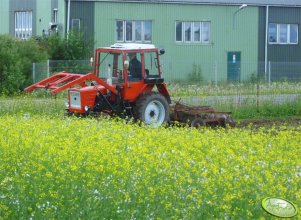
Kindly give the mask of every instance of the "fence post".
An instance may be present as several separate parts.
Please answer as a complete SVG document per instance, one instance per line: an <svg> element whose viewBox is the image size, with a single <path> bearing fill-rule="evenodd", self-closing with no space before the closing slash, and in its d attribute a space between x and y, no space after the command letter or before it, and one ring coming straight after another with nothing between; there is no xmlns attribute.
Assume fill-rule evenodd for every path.
<svg viewBox="0 0 301 220"><path fill-rule="evenodd" d="M256 87L257 87L256 90L256 102L257 112L259 112L259 105L260 91L260 82L259 77L257 77L256 84L257 84Z"/></svg>
<svg viewBox="0 0 301 220"><path fill-rule="evenodd" d="M33 63L32 66L32 73L33 83L37 82L35 80L35 63Z"/></svg>
<svg viewBox="0 0 301 220"><path fill-rule="evenodd" d="M217 87L217 61L214 62L214 66L215 80L215 87Z"/></svg>
<svg viewBox="0 0 301 220"><path fill-rule="evenodd" d="M271 80L271 61L269 61L268 64L268 84L270 88Z"/></svg>
<svg viewBox="0 0 301 220"><path fill-rule="evenodd" d="M50 74L50 70L49 63L50 63L48 58L47 63L47 78L49 78Z"/></svg>

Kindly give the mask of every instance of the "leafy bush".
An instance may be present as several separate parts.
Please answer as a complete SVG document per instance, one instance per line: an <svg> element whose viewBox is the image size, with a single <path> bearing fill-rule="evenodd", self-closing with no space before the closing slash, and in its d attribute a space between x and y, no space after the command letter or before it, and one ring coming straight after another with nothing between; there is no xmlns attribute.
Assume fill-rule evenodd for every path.
<svg viewBox="0 0 301 220"><path fill-rule="evenodd" d="M14 40L8 36L4 35L5 36L0 36L0 89L1 93L10 93L17 90L20 85L24 82L25 78L22 74L21 68L20 57L18 53L17 49L15 45L16 44L15 40Z"/></svg>
<svg viewBox="0 0 301 220"><path fill-rule="evenodd" d="M48 53L49 57L49 59L59 60L65 57L65 43L64 38L58 35L52 35L48 37L45 37L47 36L38 39L38 41L41 47L45 49Z"/></svg>
<svg viewBox="0 0 301 220"><path fill-rule="evenodd" d="M249 80L246 82L250 82L252 84L256 84L265 82L264 73L260 73L254 72L251 74L250 73L250 77Z"/></svg>
<svg viewBox="0 0 301 220"><path fill-rule="evenodd" d="M38 40L34 39L33 38L25 41L18 40L8 35L0 35L0 94L6 95L19 92L32 83L32 63L44 61L48 59L59 60L72 60L87 59L90 55L93 48L93 41L85 39L82 32L74 31L69 33L68 38L58 35L54 35L47 37L38 38Z"/></svg>
<svg viewBox="0 0 301 220"><path fill-rule="evenodd" d="M203 82L204 79L203 78L201 66L196 64L193 64L193 68L191 73L189 75L189 82L196 82L198 83Z"/></svg>
<svg viewBox="0 0 301 220"><path fill-rule="evenodd" d="M16 93L24 88L28 83L31 77L31 67L33 62L36 62L47 58L47 53L41 49L35 40L21 41L13 38L7 35L0 35L0 94L9 94Z"/></svg>
<svg viewBox="0 0 301 220"><path fill-rule="evenodd" d="M66 38L66 55L65 59L68 60L76 60L87 59L92 55L94 55L94 43L91 39L89 40L85 39L84 34L82 31L70 31L68 35L68 42Z"/></svg>
<svg viewBox="0 0 301 220"><path fill-rule="evenodd" d="M87 59L91 55L91 51L93 55L94 46L94 42L91 40L86 40L82 31L70 31L68 35L68 38L57 34L43 37L39 40L41 47L45 48L49 55L49 59L54 60L76 60Z"/></svg>
<svg viewBox="0 0 301 220"><path fill-rule="evenodd" d="M23 75L25 76L25 80L24 84L25 86L20 87L23 88L28 85L32 83L32 63L39 62L46 60L47 60L48 56L48 52L41 48L35 39L30 39L26 41L19 41L18 49L21 57L21 62Z"/></svg>
<svg viewBox="0 0 301 220"><path fill-rule="evenodd" d="M85 62L85 60L89 60L89 57L94 54L93 49L94 51L94 42L91 40L87 40L84 35L82 31L71 31L68 36L68 39L63 36L57 34L49 36L45 36L39 39L39 44L44 50L48 52L50 61L51 60L55 62L51 62L51 73L59 72L63 70L67 70L68 72L77 73L86 73L90 71L90 67L89 63ZM82 60L84 62L79 63L78 60Z"/></svg>

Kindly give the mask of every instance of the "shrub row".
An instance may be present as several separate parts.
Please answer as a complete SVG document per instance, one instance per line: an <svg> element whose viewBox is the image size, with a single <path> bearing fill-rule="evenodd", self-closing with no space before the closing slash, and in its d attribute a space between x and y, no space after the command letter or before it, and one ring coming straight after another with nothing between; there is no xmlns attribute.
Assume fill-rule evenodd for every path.
<svg viewBox="0 0 301 220"><path fill-rule="evenodd" d="M7 35L0 35L0 94L7 95L18 93L24 89L24 88L32 83L32 63L44 61L48 59L70 60L77 59L87 59L89 56L91 48L93 48L93 41L85 39L82 33L78 32L70 32L68 42L66 38L59 35L46 36L39 38L32 38L28 40L20 40Z"/></svg>

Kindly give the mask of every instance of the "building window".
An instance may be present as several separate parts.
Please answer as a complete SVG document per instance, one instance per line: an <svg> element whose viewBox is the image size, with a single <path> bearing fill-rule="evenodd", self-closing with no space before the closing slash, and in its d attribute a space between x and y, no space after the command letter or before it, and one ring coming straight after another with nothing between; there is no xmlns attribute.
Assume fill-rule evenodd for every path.
<svg viewBox="0 0 301 220"><path fill-rule="evenodd" d="M268 39L270 44L298 44L298 25L296 24L279 24L271 23L269 24L268 35Z"/></svg>
<svg viewBox="0 0 301 220"><path fill-rule="evenodd" d="M117 20L116 23L116 40L119 42L151 42L152 38L152 22L150 21L134 20L136 21L128 20L125 21L121 20Z"/></svg>
<svg viewBox="0 0 301 220"><path fill-rule="evenodd" d="M117 20L116 25L117 41L124 41L124 37L123 34L124 30L123 25L123 21L118 21Z"/></svg>
<svg viewBox="0 0 301 220"><path fill-rule="evenodd" d="M57 23L58 19L58 9L57 8L53 8L53 14L52 12L53 18L52 19L53 23Z"/></svg>
<svg viewBox="0 0 301 220"><path fill-rule="evenodd" d="M176 42L184 42L191 43L189 42L200 43L209 43L210 41L210 22L206 21L207 22L188 22L176 21L175 30L175 35Z"/></svg>
<svg viewBox="0 0 301 220"><path fill-rule="evenodd" d="M72 19L71 22L71 29L74 30L80 30L80 19Z"/></svg>
<svg viewBox="0 0 301 220"><path fill-rule="evenodd" d="M191 28L192 30L191 24L193 23L189 22L184 22L185 37L184 40L185 38L185 42L191 42Z"/></svg>
<svg viewBox="0 0 301 220"><path fill-rule="evenodd" d="M31 37L32 35L32 11L18 11L20 12L15 12L15 37L18 38L23 39L27 39Z"/></svg>
<svg viewBox="0 0 301 220"><path fill-rule="evenodd" d="M152 39L152 22L150 21L145 21L143 22L144 26L143 27L144 41L150 42Z"/></svg>
<svg viewBox="0 0 301 220"><path fill-rule="evenodd" d="M136 21L135 24L135 40L138 41L142 41L142 22L140 21Z"/></svg>
<svg viewBox="0 0 301 220"><path fill-rule="evenodd" d="M182 31L182 26L183 26L182 22L178 21L176 23L176 40L177 42L181 42L182 40L182 34L183 36Z"/></svg>
<svg viewBox="0 0 301 220"><path fill-rule="evenodd" d="M210 33L210 22L203 22L201 23L202 27L202 39L201 41L205 43L209 43Z"/></svg>
<svg viewBox="0 0 301 220"><path fill-rule="evenodd" d="M193 36L194 34L193 38L195 41L199 41L201 40L200 36L201 38L200 32L201 34L201 26L199 22L194 22L193 26L194 24L193 30L194 28Z"/></svg>
<svg viewBox="0 0 301 220"><path fill-rule="evenodd" d="M131 21L126 21L125 24L126 36L125 41L131 42L129 41L134 41L133 38L133 22Z"/></svg>

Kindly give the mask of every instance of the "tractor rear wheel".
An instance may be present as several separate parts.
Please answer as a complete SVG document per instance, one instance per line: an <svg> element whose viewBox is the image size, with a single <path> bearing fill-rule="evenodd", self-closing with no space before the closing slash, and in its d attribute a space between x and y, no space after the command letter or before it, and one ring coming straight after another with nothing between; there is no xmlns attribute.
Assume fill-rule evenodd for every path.
<svg viewBox="0 0 301 220"><path fill-rule="evenodd" d="M135 108L135 118L140 121L147 125L150 125L154 127L158 127L164 123L168 122L170 120L169 105L165 97L162 95L158 93L150 92L152 93L146 93L144 94L137 100Z"/></svg>

